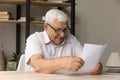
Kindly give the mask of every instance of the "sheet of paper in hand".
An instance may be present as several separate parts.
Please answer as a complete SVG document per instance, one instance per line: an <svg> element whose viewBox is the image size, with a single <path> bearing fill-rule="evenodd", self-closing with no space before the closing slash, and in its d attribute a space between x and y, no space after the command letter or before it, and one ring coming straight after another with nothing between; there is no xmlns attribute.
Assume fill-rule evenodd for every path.
<svg viewBox="0 0 120 80"><path fill-rule="evenodd" d="M99 62L104 50L106 46L107 45L101 45L91 44L87 44L87 42L84 46L81 58L85 61L85 63L83 67L77 72L80 73L87 73L96 67L96 66Z"/></svg>
<svg viewBox="0 0 120 80"><path fill-rule="evenodd" d="M58 71L62 74L83 74L87 73L96 67L97 63L98 64L101 57L106 46L107 45L103 45L91 44L86 43L85 45L84 43L84 49L83 47L82 55L78 57L81 57L85 62L84 66L76 72L69 71L64 69Z"/></svg>

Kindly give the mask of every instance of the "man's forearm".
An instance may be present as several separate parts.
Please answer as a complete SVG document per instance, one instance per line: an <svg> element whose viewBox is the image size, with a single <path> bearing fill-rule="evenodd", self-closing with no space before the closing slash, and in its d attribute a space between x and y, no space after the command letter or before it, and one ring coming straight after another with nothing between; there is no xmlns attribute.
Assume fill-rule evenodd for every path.
<svg viewBox="0 0 120 80"><path fill-rule="evenodd" d="M48 59L47 59L41 58L43 59L38 59L33 62L32 65L36 72L45 73L51 73L61 68L62 68L61 61L60 63L60 58Z"/></svg>
<svg viewBox="0 0 120 80"><path fill-rule="evenodd" d="M57 58L47 59L46 60L43 56L37 55L35 55L31 57L30 62L30 63L33 67L36 72L45 73L53 73L53 72L62 68L72 71L76 71L80 69L84 64L84 62L81 58L72 56L66 56Z"/></svg>

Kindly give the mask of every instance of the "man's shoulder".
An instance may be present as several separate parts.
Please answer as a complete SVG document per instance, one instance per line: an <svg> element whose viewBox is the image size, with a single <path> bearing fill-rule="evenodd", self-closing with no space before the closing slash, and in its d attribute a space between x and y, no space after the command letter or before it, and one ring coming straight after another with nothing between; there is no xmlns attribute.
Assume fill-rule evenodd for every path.
<svg viewBox="0 0 120 80"><path fill-rule="evenodd" d="M70 42L73 44L77 43L78 42L80 41L72 34L68 34L67 36L67 40L65 41Z"/></svg>
<svg viewBox="0 0 120 80"><path fill-rule="evenodd" d="M76 37L72 34L67 34L67 40L68 40L72 41L76 39Z"/></svg>
<svg viewBox="0 0 120 80"><path fill-rule="evenodd" d="M27 38L27 40L32 39L32 40L43 39L41 37L43 36L43 32L36 32L32 34Z"/></svg>
<svg viewBox="0 0 120 80"><path fill-rule="evenodd" d="M36 32L32 34L28 37L27 41L35 41L41 43L46 43L50 42L50 40L46 32L47 31L44 31L40 32Z"/></svg>

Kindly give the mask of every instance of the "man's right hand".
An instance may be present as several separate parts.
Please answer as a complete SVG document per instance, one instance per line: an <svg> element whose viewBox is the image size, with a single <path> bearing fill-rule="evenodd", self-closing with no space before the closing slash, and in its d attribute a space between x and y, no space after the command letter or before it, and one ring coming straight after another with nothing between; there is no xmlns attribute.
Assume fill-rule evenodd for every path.
<svg viewBox="0 0 120 80"><path fill-rule="evenodd" d="M61 62L62 67L68 70L73 71L78 71L84 64L84 62L81 58L73 56L64 56L66 57L61 57L60 64Z"/></svg>

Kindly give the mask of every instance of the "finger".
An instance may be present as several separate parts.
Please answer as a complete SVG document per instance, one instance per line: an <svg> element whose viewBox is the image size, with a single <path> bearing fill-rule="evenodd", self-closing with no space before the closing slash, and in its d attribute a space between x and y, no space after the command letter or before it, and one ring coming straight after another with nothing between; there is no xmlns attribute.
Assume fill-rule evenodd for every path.
<svg viewBox="0 0 120 80"><path fill-rule="evenodd" d="M84 62L81 58L77 57L76 56L76 61L77 61L82 64L84 64Z"/></svg>
<svg viewBox="0 0 120 80"><path fill-rule="evenodd" d="M80 62L75 62L73 66L74 68L79 69L84 65L79 63Z"/></svg>
<svg viewBox="0 0 120 80"><path fill-rule="evenodd" d="M85 62L80 58L75 59L77 60L77 63L78 61L81 65L82 66L83 66Z"/></svg>
<svg viewBox="0 0 120 80"><path fill-rule="evenodd" d="M102 73L103 68L101 63L100 63L98 64L97 64L96 68L93 70L88 73L92 75L97 75Z"/></svg>
<svg viewBox="0 0 120 80"><path fill-rule="evenodd" d="M81 68L77 67L75 67L70 70L74 71L77 71Z"/></svg>

